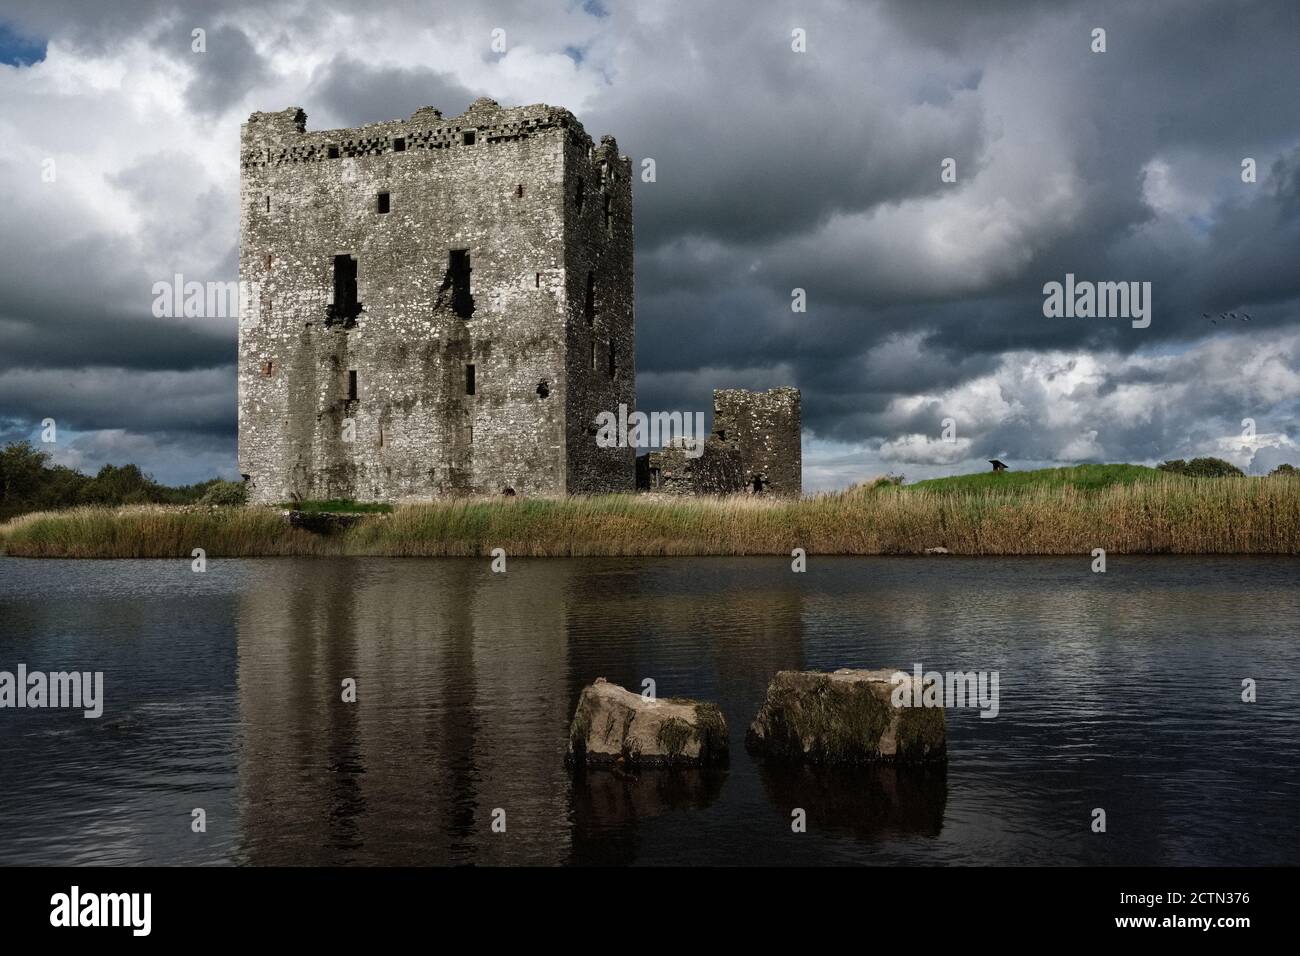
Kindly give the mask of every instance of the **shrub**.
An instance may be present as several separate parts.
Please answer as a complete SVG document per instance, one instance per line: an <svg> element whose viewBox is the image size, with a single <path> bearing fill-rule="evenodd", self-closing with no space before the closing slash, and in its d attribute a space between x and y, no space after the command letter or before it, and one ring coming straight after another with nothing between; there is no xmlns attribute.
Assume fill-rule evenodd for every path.
<svg viewBox="0 0 1300 956"><path fill-rule="evenodd" d="M1300 473L1300 469L1297 469L1294 465L1287 463L1283 463L1276 467L1270 474L1270 476L1293 476Z"/></svg>
<svg viewBox="0 0 1300 956"><path fill-rule="evenodd" d="M202 505L235 506L242 506L247 504L247 489L244 483L224 480L217 480L210 484L198 503Z"/></svg>

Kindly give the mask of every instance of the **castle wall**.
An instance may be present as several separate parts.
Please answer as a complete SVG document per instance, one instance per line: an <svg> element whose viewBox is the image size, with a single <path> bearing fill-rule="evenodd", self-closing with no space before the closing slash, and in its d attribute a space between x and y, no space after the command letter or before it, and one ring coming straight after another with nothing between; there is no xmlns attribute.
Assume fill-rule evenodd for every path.
<svg viewBox="0 0 1300 956"><path fill-rule="evenodd" d="M635 489L635 448L599 448L596 442L596 417L605 410L617 414L620 403L635 411L635 355L631 161L619 157L615 141L607 135L599 145L572 135L566 153L566 201L569 319L568 345L567 440L570 449L568 487L574 493L627 492ZM588 301L588 275L591 280L590 309Z"/></svg>

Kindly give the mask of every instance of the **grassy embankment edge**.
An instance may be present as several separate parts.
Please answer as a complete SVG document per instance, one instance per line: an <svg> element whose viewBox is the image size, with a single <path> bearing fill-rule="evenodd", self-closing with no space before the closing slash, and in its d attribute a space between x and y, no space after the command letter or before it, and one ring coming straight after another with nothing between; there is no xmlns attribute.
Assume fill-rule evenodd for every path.
<svg viewBox="0 0 1300 956"><path fill-rule="evenodd" d="M1300 554L1300 477L1190 479L1135 466L1096 465L1001 476L969 475L900 487L884 483L794 500L745 497L676 499L656 496L611 495L557 499L472 499L396 506L391 513L358 514L354 525L325 536L289 526L280 508L171 506L87 507L25 515L0 525L0 552L13 556L59 558L188 558L201 547L209 558L300 555L486 556L496 547L513 556L789 555L794 548L821 555L921 554L938 546L963 555L1033 555L1086 554L1096 547L1112 553L1238 554Z"/></svg>

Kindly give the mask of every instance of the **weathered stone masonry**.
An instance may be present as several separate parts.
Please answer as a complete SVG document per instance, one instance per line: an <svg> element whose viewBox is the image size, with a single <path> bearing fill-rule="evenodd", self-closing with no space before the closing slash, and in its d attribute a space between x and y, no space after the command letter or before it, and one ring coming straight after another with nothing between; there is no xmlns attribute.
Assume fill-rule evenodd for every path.
<svg viewBox="0 0 1300 956"><path fill-rule="evenodd" d="M610 136L595 145L570 112L543 105L506 109L484 98L453 119L427 107L404 119L345 130L307 132L302 109L253 114L242 129L240 272L258 291L241 322L239 354L240 464L254 502L335 498L394 500L457 494L560 494L634 489L634 450L596 447L593 425L597 411L635 402L631 166Z"/></svg>
<svg viewBox="0 0 1300 956"><path fill-rule="evenodd" d="M637 458L638 488L672 494L713 495L744 493L799 497L801 493L801 398L798 388L783 387L761 392L738 389L714 390L713 428L701 454L693 456L682 439Z"/></svg>
<svg viewBox="0 0 1300 956"><path fill-rule="evenodd" d="M241 319L239 349L239 461L254 503L308 499L403 500L455 495L563 494L630 491L639 485L691 493L801 493L799 390L716 390L714 431L700 459L670 448L636 460L634 448L597 446L597 415L635 402L631 164L608 135L596 145L567 110L541 105L505 109L485 97L454 118L426 106L408 118L351 129L308 132L302 109L253 114L241 130L240 278L257 292ZM674 479L665 460L690 462Z"/></svg>

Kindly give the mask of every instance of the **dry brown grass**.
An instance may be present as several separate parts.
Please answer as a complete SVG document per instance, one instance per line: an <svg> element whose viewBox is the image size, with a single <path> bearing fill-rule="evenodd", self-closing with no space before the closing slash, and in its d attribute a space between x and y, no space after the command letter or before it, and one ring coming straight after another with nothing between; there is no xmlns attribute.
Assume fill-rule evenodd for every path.
<svg viewBox="0 0 1300 956"><path fill-rule="evenodd" d="M326 537L290 528L278 510L269 508L84 508L23 516L0 526L0 545L9 555L39 557L187 557L199 546L211 556L263 556L286 555L484 556L501 547L511 556L788 554L798 546L813 554L918 554L931 547L945 547L954 554L1079 554L1101 547L1112 553L1300 553L1300 479L1289 477L1192 479L1169 475L1153 481L1089 490L1057 486L1011 491L958 492L896 487L860 488L791 501L743 497L686 499L625 495L544 499L464 500L401 506L389 515L364 515L352 529Z"/></svg>

